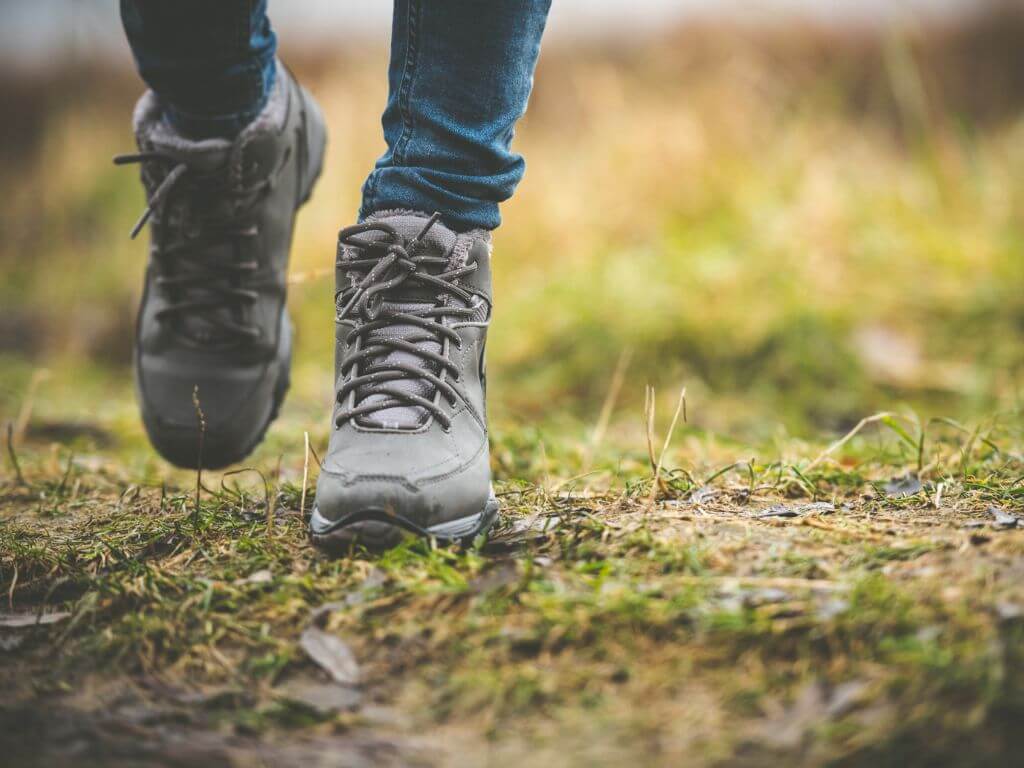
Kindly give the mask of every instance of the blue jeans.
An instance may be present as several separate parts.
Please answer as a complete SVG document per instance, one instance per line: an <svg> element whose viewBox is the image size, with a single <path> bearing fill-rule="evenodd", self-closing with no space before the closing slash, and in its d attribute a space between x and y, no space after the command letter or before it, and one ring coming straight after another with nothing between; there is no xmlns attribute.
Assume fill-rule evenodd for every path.
<svg viewBox="0 0 1024 768"><path fill-rule="evenodd" d="M476 228L493 229L501 223L497 204L509 198L524 174L524 159L510 150L515 124L525 111L551 0L395 0L389 76L389 96L382 120L387 149L364 184L360 218L381 210L402 209L441 213L446 224L458 230ZM121 0L122 19L141 75L165 105L169 120L184 133L197 138L234 135L260 112L270 94L275 74L276 39L266 14L266 0Z"/></svg>

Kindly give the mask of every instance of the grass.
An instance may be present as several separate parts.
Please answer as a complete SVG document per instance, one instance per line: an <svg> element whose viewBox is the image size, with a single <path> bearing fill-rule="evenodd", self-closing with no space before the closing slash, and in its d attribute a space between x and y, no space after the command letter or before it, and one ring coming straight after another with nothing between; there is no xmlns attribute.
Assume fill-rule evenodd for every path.
<svg viewBox="0 0 1024 768"><path fill-rule="evenodd" d="M914 454L898 455L892 440L867 435L849 441L835 462L808 469L796 483L777 465L750 464L740 477L651 496L651 472L638 469L617 491L552 490L523 481L502 483L503 523L490 539L466 550L439 549L414 541L381 556L325 561L308 547L297 485L270 481L275 515L268 526L266 498L259 487L208 489L197 511L191 490L140 486L69 461L61 474L49 474L46 457L30 451L21 457L28 486L8 485L0 502L4 582L16 611L67 611L66 620L24 631L3 674L15 697L5 705L9 719L51 700L82 729L93 728L104 696L68 698L104 686L148 686L143 712L159 721L172 691L192 705L177 715L182 729L205 727L273 742L327 734L342 755L352 734L374 732L404 754L417 754L415 740L427 732L433 749L460 744L445 762L547 760L570 765L631 753L646 763L797 760L927 765L937 760L994 765L1016 742L1014 723L1022 711L1020 566L1024 532L999 528L987 510L1016 494L1021 464L1003 445L964 457L962 440L943 438L928 446L924 489L905 500L877 493L874 486L905 470ZM291 682L319 678L298 640L309 625L344 639L363 668L360 708L320 710ZM116 748L97 738L90 753L98 759ZM945 491L937 509L931 489L940 482ZM878 457L877 439L897 456Z"/></svg>
<svg viewBox="0 0 1024 768"><path fill-rule="evenodd" d="M58 81L18 159L4 160L1 265L0 415L13 425L0 494L0 613L51 617L40 627L0 627L0 743L16 764L298 764L332 755L340 764L451 765L1001 765L1021 747L1017 724L1024 711L1024 531L1004 518L1021 514L1024 449L1020 404L1022 124L1013 107L957 96L939 36L850 41L801 30L779 40L720 30L711 35L681 33L639 51L589 47L548 51L518 141L531 169L497 236L497 316L490 347L493 467L504 512L494 534L466 550L410 542L384 555L325 560L309 547L304 526L317 471L312 461L304 495L305 435L322 456L329 396L331 285L317 274L330 263L334 231L352 217L360 178L377 152L382 56L299 60L334 129L329 170L297 230L291 303L299 330L294 389L280 419L241 473L204 473L197 504L195 476L163 466L145 444L131 397L126 356L142 252L124 237L141 203L136 182L105 163L130 141L126 120L134 85L111 75L105 94L86 100ZM307 649L340 640L361 668L358 687L333 683ZM812 52L819 43L831 51L823 66ZM672 419L684 384L687 410Z"/></svg>

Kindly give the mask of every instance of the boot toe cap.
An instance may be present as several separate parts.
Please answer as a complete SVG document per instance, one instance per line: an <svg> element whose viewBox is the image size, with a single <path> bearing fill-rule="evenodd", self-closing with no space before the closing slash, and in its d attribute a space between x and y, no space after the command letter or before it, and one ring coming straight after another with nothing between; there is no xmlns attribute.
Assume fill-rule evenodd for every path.
<svg viewBox="0 0 1024 768"><path fill-rule="evenodd" d="M371 474L350 474L325 469L320 473L311 528L314 537L332 537L337 540L358 539L366 543L368 539L391 540L405 532L451 540L472 536L491 520L497 508L490 482L487 454L442 477L423 478L414 482L402 476Z"/></svg>
<svg viewBox="0 0 1024 768"><path fill-rule="evenodd" d="M267 365L248 371L232 371L230 376L210 375L188 375L140 365L137 373L143 422L152 445L166 460L179 467L217 469L238 462L251 452L275 416L287 382L278 382Z"/></svg>

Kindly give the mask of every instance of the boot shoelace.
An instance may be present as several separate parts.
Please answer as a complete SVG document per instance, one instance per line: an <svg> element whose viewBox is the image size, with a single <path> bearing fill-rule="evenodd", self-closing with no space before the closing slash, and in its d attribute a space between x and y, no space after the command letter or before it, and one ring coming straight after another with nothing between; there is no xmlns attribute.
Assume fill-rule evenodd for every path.
<svg viewBox="0 0 1024 768"><path fill-rule="evenodd" d="M342 406L351 394L355 395L352 405L340 411L335 419L338 428L346 421L398 406L418 406L436 418L446 432L450 428L451 420L435 400L395 386L396 382L427 382L453 406L462 395L446 380L444 374L457 384L460 376L458 366L444 354L446 340L460 349L463 344L457 332L444 323L445 318L473 316L475 308L442 305L441 298L445 295L455 296L470 305L474 296L455 284L458 279L475 271L477 264L448 269L448 257L420 253L423 238L440 217L436 212L414 239L406 241L393 227L384 222L370 222L345 228L339 234L339 242L356 252L357 258L338 263L339 268L367 272L358 283L336 294L337 320L357 317L356 326L345 339L350 351L340 363L340 375L355 374L342 384L337 394L337 403ZM393 308L384 305L384 296L402 284L418 284L436 289L435 305L423 309ZM422 332L397 338L371 334L395 325L416 326ZM419 359L416 365L386 358L395 351L405 352ZM358 236L369 232L381 233L384 239L374 241L360 240ZM430 341L442 347L441 355L420 345ZM386 399L375 402L364 402L373 395L383 395Z"/></svg>
<svg viewBox="0 0 1024 768"><path fill-rule="evenodd" d="M193 343L208 344L214 339L226 339L228 343L253 341L262 334L258 327L217 314L227 307L236 318L245 307L252 306L259 298L259 292L241 286L259 269L258 261L237 259L239 242L259 236L258 226L240 226L250 209L272 188L276 172L246 189L231 191L225 181L223 172L201 173L169 155L157 151L116 156L113 162L118 165L158 163L171 168L150 196L145 209L129 235L134 239L154 214L158 214L157 220L163 218L172 192L179 190L216 200L230 195L241 201L250 197L248 204L241 204L230 217L198 213L197 209L203 206L191 206L190 214L197 217L196 234L187 233L176 242L168 243L166 237L155 237L154 256L161 268L155 283L176 298L155 315L159 322L172 324L186 316L201 318L214 333L198 335L188 332L179 324L176 329ZM208 251L226 244L235 258L229 261L208 258Z"/></svg>

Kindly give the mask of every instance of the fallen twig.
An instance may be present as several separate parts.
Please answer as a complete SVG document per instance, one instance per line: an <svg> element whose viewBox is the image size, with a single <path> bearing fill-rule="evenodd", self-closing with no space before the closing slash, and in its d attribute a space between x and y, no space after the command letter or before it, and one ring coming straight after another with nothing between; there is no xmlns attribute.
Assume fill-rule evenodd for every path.
<svg viewBox="0 0 1024 768"><path fill-rule="evenodd" d="M192 396L193 405L196 412L199 427L195 497L195 505L193 519L193 526L197 528L200 515L200 497L202 486L203 453L206 424L205 417L201 408L199 397L198 385L195 385Z"/></svg>
<svg viewBox="0 0 1024 768"><path fill-rule="evenodd" d="M14 424L8 421L7 430L7 444L8 452L15 474L16 484L22 486L29 486L22 473L14 445Z"/></svg>

